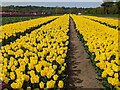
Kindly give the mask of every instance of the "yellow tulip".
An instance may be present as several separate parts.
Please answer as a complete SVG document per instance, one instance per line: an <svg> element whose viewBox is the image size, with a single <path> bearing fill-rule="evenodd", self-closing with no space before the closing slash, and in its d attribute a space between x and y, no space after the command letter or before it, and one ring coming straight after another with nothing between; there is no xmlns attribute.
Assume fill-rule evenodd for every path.
<svg viewBox="0 0 120 90"><path fill-rule="evenodd" d="M42 82L39 83L40 88L44 88L44 83Z"/></svg>
<svg viewBox="0 0 120 90"><path fill-rule="evenodd" d="M63 88L64 86L64 82L61 80L59 80L58 85L59 88Z"/></svg>

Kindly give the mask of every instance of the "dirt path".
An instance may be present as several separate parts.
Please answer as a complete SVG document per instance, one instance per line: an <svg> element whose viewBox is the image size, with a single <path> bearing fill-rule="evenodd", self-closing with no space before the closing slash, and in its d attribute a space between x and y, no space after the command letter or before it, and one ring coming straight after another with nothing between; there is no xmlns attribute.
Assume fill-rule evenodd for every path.
<svg viewBox="0 0 120 90"><path fill-rule="evenodd" d="M96 80L97 76L97 74L96 74L94 69L90 62L90 59L87 59L87 53L85 51L83 45L82 47L82 42L78 39L77 34L74 28L74 24L71 18L70 20L70 57L71 61L69 74L68 83L69 81L68 88L99 88L103 87L102 86L98 80ZM78 90L80 89L76 89Z"/></svg>

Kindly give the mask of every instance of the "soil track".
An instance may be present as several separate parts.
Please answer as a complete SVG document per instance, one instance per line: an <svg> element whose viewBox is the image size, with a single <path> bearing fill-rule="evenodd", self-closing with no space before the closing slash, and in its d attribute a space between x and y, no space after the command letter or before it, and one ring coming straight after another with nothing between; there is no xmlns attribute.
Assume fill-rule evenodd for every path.
<svg viewBox="0 0 120 90"><path fill-rule="evenodd" d="M70 17L70 63L69 70L70 68L69 72L68 83L68 88L72 90L75 88L77 88L77 90L81 90L83 88L91 88L91 90L93 90L93 88L102 88L102 87L101 83L97 80L96 81L97 75L98 74L96 74L94 69L90 62L90 59L87 59L87 53L86 53L82 44L82 43L77 36L77 32L75 30L74 23L72 19Z"/></svg>

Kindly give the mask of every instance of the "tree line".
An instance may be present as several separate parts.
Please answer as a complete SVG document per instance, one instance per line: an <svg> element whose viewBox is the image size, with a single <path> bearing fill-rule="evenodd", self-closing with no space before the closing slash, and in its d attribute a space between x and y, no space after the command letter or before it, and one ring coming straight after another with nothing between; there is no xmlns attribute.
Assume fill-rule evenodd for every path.
<svg viewBox="0 0 120 90"><path fill-rule="evenodd" d="M63 7L65 6L61 7L56 7L58 6L54 7L50 7L38 6L30 6L32 5L28 6L16 6L12 5L8 6L0 6L1 9L2 7L1 11L2 9L2 12L13 12L28 13L33 13L42 14L40 13L52 15L61 14L69 14L67 13L76 14L80 13L83 14L119 14L120 10L120 1L118 2L106 2L102 3L100 7L92 8L85 8L69 7Z"/></svg>

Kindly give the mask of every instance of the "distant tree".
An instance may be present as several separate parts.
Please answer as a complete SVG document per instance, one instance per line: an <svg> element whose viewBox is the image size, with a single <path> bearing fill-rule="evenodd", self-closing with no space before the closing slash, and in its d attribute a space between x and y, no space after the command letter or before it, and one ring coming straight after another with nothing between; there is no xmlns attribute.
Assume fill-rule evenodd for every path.
<svg viewBox="0 0 120 90"><path fill-rule="evenodd" d="M119 2L116 2L116 4L118 8L118 13L120 16L120 0L117 1Z"/></svg>
<svg viewBox="0 0 120 90"><path fill-rule="evenodd" d="M103 2L101 5L104 9L104 14L109 14L108 7L109 9L112 5L113 6L114 3L113 0L103 0L104 4Z"/></svg>
<svg viewBox="0 0 120 90"><path fill-rule="evenodd" d="M91 8L85 8L69 7L56 7L58 6L54 7L50 7L38 6L29 6L31 5L27 6L12 6L14 5L8 6L3 6L1 7L3 12L16 12L20 13L18 12L23 13L35 13L39 14L43 13L51 15L60 14L70 13L77 14L79 13L84 14L116 14L120 13L120 2L106 2L109 1L114 1L112 0L104 0L103 4L101 4L101 7Z"/></svg>

